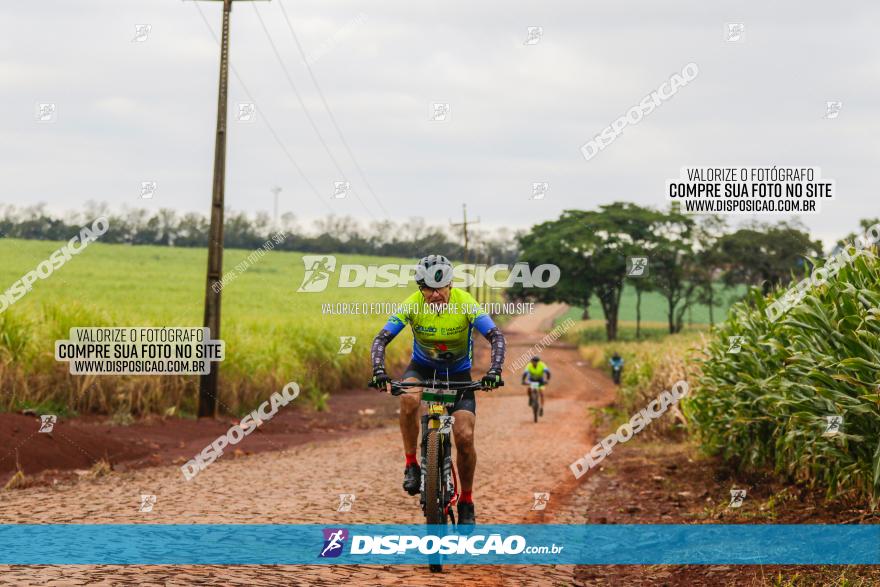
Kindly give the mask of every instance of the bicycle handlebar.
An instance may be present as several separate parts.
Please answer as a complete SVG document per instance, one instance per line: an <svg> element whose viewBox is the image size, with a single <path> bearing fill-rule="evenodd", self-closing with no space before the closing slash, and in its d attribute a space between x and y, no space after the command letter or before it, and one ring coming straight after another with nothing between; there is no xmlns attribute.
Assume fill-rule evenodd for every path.
<svg viewBox="0 0 880 587"><path fill-rule="evenodd" d="M464 391L485 389L481 381L447 381L435 380L413 381L397 381L391 380L391 391L392 395L401 395L407 393L415 393L407 390L412 388L439 389L444 389L456 391ZM503 380L498 387L504 386Z"/></svg>

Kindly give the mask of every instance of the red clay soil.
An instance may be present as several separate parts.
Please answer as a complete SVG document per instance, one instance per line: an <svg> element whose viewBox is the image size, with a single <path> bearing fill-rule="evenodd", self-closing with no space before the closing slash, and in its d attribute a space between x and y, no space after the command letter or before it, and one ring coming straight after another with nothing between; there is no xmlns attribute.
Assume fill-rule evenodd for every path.
<svg viewBox="0 0 880 587"><path fill-rule="evenodd" d="M664 439L645 441L641 439L618 449L582 479L581 486L589 491L577 490L571 495L571 505L585 515L584 524L839 524L880 523L880 511L872 511L865 502L828 502L821 491L794 483L784 483L771 476L738 474L716 459L700 456L692 444ZM787 587L822 585L864 587L880 585L880 568L870 566L796 565L594 565L576 567L573 577L575 585L655 585L693 587L777 585ZM748 490L741 508L728 508L732 488Z"/></svg>
<svg viewBox="0 0 880 587"><path fill-rule="evenodd" d="M28 478L27 485L51 484L54 479L66 479L75 475L74 471L88 470L99 461L106 461L117 471L143 467L184 463L237 422L234 418L206 419L164 418L152 417L127 425L114 424L106 417L59 418L51 433L39 433L40 416L6 413L0 415L0 488L11 478L19 467ZM317 412L305 406L287 406L239 445L234 456L283 449L312 441L332 439L396 422L397 401L371 389L335 391L330 397L327 412Z"/></svg>

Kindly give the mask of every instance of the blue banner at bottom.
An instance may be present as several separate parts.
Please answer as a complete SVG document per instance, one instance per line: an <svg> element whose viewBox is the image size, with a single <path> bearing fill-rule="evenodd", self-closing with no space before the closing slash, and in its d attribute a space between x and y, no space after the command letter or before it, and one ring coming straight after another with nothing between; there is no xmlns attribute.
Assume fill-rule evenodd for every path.
<svg viewBox="0 0 880 587"><path fill-rule="evenodd" d="M0 564L226 564L448 564L849 564L880 565L880 525L478 525L469 532L458 532L451 526L400 525L253 525L170 524L88 525L75 524L45 525L15 524L0 526Z"/></svg>

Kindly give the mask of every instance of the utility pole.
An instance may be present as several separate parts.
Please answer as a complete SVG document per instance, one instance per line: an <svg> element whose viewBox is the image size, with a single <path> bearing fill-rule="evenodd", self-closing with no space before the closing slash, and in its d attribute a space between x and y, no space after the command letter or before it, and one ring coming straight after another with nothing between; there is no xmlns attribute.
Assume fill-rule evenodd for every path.
<svg viewBox="0 0 880 587"><path fill-rule="evenodd" d="M226 155L229 25L229 21L233 0L212 0L223 2L222 30L220 53L220 64L212 196L211 207L211 221L209 235L207 272L204 311L204 326L209 329L210 339L220 340L221 283L223 250L224 218L225 165ZM219 362L210 362L209 373L200 376L198 412L199 417L215 417L218 391Z"/></svg>
<svg viewBox="0 0 880 587"><path fill-rule="evenodd" d="M481 221L478 217L475 221L468 221L466 211L466 204L463 204L463 222L459 223L452 223L450 220L450 225L455 228L462 227L463 231L463 244L464 248L463 257L463 261L466 265L469 259L468 240L468 224L477 224ZM470 290L469 286L468 290Z"/></svg>
<svg viewBox="0 0 880 587"><path fill-rule="evenodd" d="M481 256L481 263L484 267L478 272L482 277L480 285L478 285L478 303L482 304L486 304L488 300L488 293L487 289L488 287L485 282L485 270L488 265L488 254L484 252Z"/></svg>
<svg viewBox="0 0 880 587"><path fill-rule="evenodd" d="M278 186L274 186L271 190L274 196L274 212L273 216L274 220L274 224L273 228L277 231L279 226L278 219L278 196L282 189L282 188Z"/></svg>

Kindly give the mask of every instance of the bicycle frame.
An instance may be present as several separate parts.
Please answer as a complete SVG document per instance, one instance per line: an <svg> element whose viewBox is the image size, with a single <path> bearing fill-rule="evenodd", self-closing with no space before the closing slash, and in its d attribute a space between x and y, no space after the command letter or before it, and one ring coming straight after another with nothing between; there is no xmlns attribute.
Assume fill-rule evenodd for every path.
<svg viewBox="0 0 880 587"><path fill-rule="evenodd" d="M542 391L545 385L544 381L536 380L529 380L529 398L530 408L532 406L534 421L538 422L539 412L543 403L541 400Z"/></svg>
<svg viewBox="0 0 880 587"><path fill-rule="evenodd" d="M457 502L457 486L452 459L452 446L451 437L454 417L447 413L447 408L456 402L461 392L482 387L481 382L457 382L430 380L415 382L392 382L392 394L417 393L421 389L421 402L427 406L427 413L421 417L421 472L420 503L429 524L445 524L448 517L455 520L449 508ZM435 478L433 471L428 470L433 467L439 468L438 505L428 504L426 481ZM428 449L432 432L437 435L437 463L429 463ZM438 507L442 511L431 510L432 507ZM408 388L417 388L408 392ZM434 496L432 487L432 500Z"/></svg>
<svg viewBox="0 0 880 587"><path fill-rule="evenodd" d="M427 413L422 416L420 505L429 525L437 524L446 525L448 519L455 523L455 518L450 508L458 501L457 485L452 458L452 444L451 439L454 417L447 413L447 408L456 402L460 393L470 390L484 389L480 381L460 382L428 380L424 381L391 381L391 393L398 396L407 393L421 393L421 402L427 405ZM429 566L432 571L438 571L443 567L440 563L441 557L433 555L429 559Z"/></svg>

